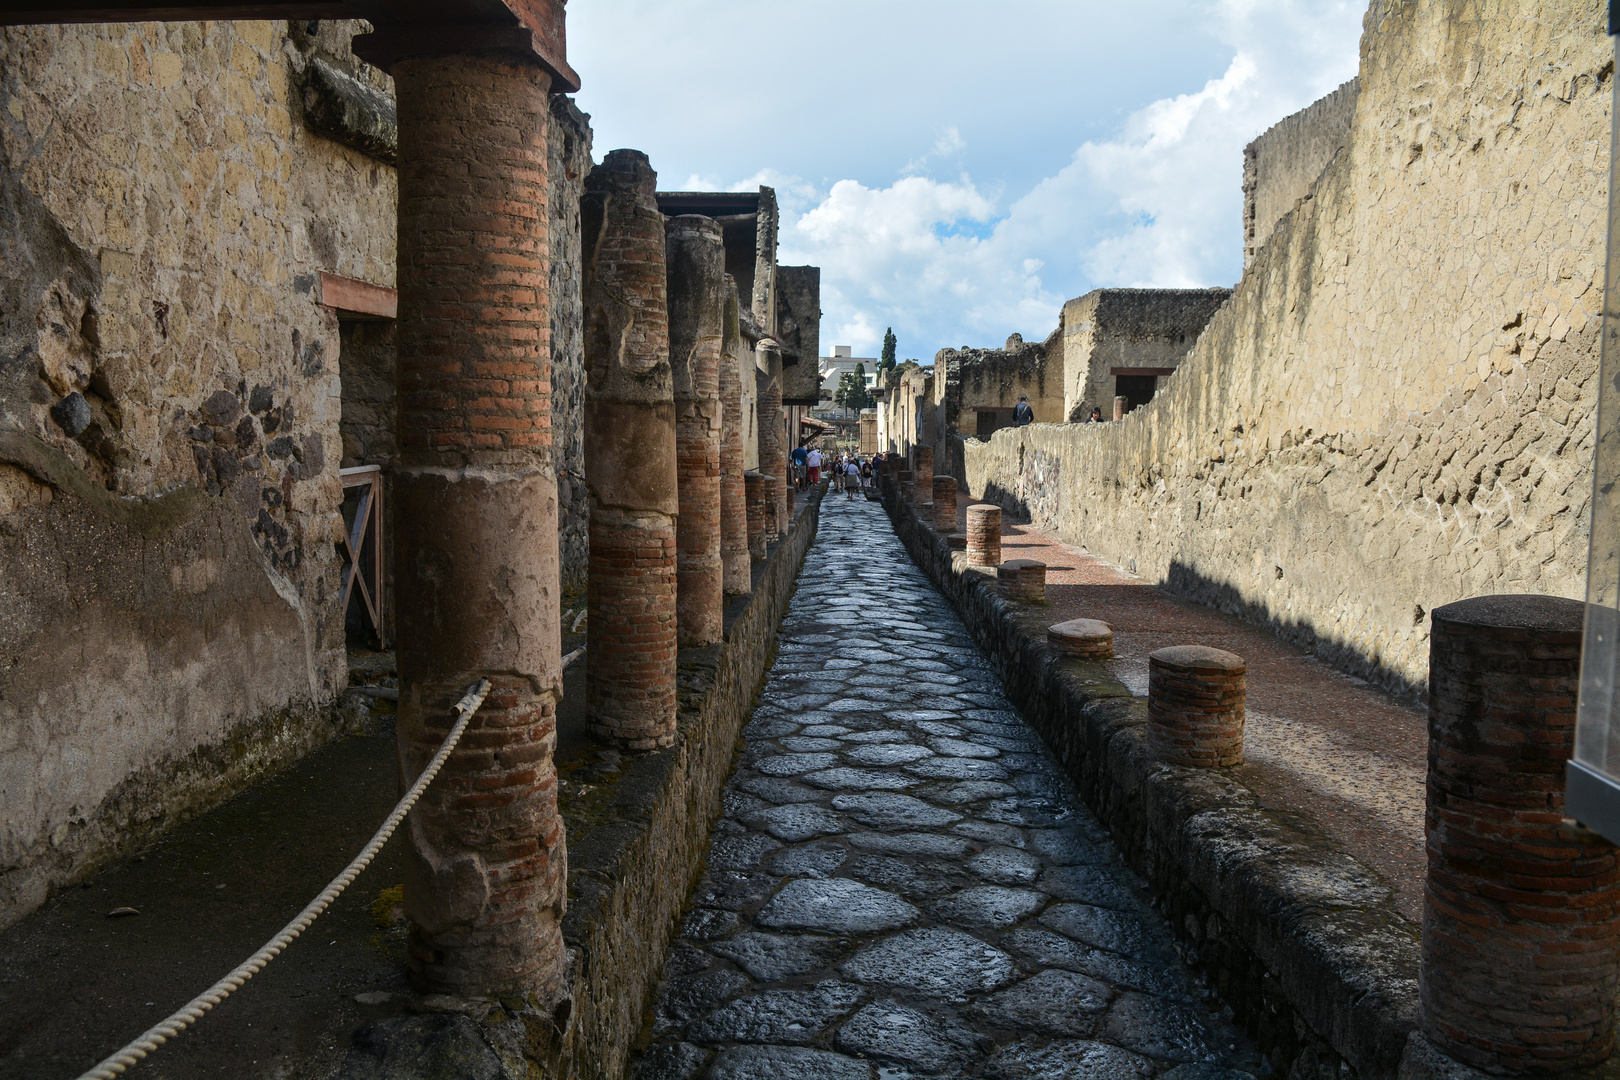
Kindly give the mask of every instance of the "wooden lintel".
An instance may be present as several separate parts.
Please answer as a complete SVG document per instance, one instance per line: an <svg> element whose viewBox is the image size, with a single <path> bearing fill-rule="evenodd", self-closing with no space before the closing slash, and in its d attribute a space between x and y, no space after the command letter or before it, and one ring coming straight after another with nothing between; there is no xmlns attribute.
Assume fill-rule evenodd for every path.
<svg viewBox="0 0 1620 1080"><path fill-rule="evenodd" d="M226 3L219 0L171 0L158 4L93 0L0 0L0 25L155 22L211 20L282 20L355 18L361 15L354 5L343 0L286 0L279 2Z"/></svg>
<svg viewBox="0 0 1620 1080"><path fill-rule="evenodd" d="M1173 374L1176 369L1172 367L1112 367L1109 374L1114 377L1125 376L1167 376Z"/></svg>
<svg viewBox="0 0 1620 1080"><path fill-rule="evenodd" d="M321 304L341 313L364 318L389 319L397 318L397 290L356 279L320 272Z"/></svg>

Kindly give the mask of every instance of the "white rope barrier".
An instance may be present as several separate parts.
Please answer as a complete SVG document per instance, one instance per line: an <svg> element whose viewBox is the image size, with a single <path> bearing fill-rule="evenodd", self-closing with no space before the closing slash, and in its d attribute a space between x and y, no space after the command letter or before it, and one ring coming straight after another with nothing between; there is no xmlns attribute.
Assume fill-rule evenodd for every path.
<svg viewBox="0 0 1620 1080"><path fill-rule="evenodd" d="M78 1080L111 1080L157 1049L161 1045L184 1030L254 976L316 920L374 858L441 769L491 688L489 679L480 679L453 708L459 716L437 753L359 855L289 924L252 956L188 1004L83 1075Z"/></svg>

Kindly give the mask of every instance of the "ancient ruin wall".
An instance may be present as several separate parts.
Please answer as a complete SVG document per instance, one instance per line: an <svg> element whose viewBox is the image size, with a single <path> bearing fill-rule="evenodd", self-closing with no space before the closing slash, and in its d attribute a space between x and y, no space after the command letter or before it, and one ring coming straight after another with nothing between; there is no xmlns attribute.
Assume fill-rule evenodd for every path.
<svg viewBox="0 0 1620 1080"><path fill-rule="evenodd" d="M316 41L289 37L285 23L196 23L14 28L0 31L0 656L0 926L41 902L46 893L332 734L324 708L346 678L338 588L340 353L337 318L319 303L318 271L393 285L395 184L387 164L305 130L296 78Z"/></svg>
<svg viewBox="0 0 1620 1080"><path fill-rule="evenodd" d="M558 484L560 583L565 591L584 588L587 568L589 507L584 477L583 423L585 382L584 365L580 200L584 179L590 170L592 134L588 118L567 95L553 94L550 98L551 128L549 132L550 316L552 359L552 412L553 452Z"/></svg>
<svg viewBox="0 0 1620 1080"><path fill-rule="evenodd" d="M1243 181L1244 264L1247 268L1257 251L1268 241L1278 221L1304 197L1349 136L1358 94L1358 82L1354 78L1306 108L1278 122L1245 147Z"/></svg>
<svg viewBox="0 0 1620 1080"><path fill-rule="evenodd" d="M1065 391L1062 412L1056 420L1084 421L1094 405L1101 408L1105 417L1111 417L1116 386L1113 367L1176 367L1232 290L1222 288L1205 289L1098 289L1064 304L1061 322Z"/></svg>
<svg viewBox="0 0 1620 1080"><path fill-rule="evenodd" d="M1031 427L965 443L965 476L973 491L1027 510L1039 525L1177 591L1269 624L1350 668L1397 687L1421 687L1426 677L1428 610L1459 598L1502 591L1582 595L1607 184L1611 55L1596 8L1563 0L1538 5L1535 19L1518 17L1518 5L1466 21L1448 3L1378 1L1366 15L1357 109L1350 142L1306 201L1284 219L1233 295L1153 402L1117 424Z"/></svg>

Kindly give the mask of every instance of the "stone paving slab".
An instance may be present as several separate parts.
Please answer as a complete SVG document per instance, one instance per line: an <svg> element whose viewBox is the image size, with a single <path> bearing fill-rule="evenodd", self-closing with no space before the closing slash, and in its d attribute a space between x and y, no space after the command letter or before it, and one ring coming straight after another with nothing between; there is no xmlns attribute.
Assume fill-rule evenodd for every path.
<svg viewBox="0 0 1620 1080"><path fill-rule="evenodd" d="M1036 735L1019 718L953 610L907 557L880 506L862 501L829 504L781 633L779 653L745 737L742 764L729 782L705 873L664 971L648 1045L631 1071L635 1080L766 1077L869 1080L932 1076L1004 1078L1242 1077L1262 1067L1252 1044L1211 1008L1219 1003L1180 961L1170 930L1150 907L1148 895Z"/></svg>

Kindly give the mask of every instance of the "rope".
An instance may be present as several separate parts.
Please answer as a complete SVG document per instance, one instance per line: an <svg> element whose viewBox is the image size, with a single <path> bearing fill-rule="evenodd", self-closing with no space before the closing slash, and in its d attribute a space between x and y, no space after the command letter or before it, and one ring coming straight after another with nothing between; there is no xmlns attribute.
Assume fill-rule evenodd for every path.
<svg viewBox="0 0 1620 1080"><path fill-rule="evenodd" d="M291 922L255 954L175 1013L82 1076L78 1080L112 1080L189 1026L254 976L299 936L342 892L367 867L436 776L490 690L489 679L482 679L469 688L453 709L459 716L439 750L359 855Z"/></svg>

